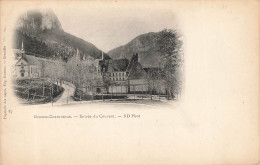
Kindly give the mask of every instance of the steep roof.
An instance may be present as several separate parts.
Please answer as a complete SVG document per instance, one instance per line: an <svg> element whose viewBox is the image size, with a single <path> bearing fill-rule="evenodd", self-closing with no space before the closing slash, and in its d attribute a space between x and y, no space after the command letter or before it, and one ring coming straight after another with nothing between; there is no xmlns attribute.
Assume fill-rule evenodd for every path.
<svg viewBox="0 0 260 165"><path fill-rule="evenodd" d="M146 73L144 69L143 69L141 64L138 61L138 55L137 53L133 55L127 68L127 72L129 72L128 77L128 79L141 79L146 78Z"/></svg>
<svg viewBox="0 0 260 165"><path fill-rule="evenodd" d="M129 68L129 72L128 79L141 79L146 78L146 74L145 70L144 70L139 62L133 62L131 66Z"/></svg>
<svg viewBox="0 0 260 165"><path fill-rule="evenodd" d="M54 63L58 63L59 61L52 60L43 58L37 57L33 55L23 54L21 58L18 60L16 64L21 60L23 59L27 62L29 63L27 64L41 66L42 61L43 62Z"/></svg>
<svg viewBox="0 0 260 165"><path fill-rule="evenodd" d="M24 60L30 65L35 65L40 66L40 63L38 58L34 56L23 54L21 58L18 60L16 64L17 64L19 61Z"/></svg>
<svg viewBox="0 0 260 165"><path fill-rule="evenodd" d="M126 71L127 67L129 63L129 60L127 59L118 59L114 60L109 60L108 68L108 72L121 71Z"/></svg>
<svg viewBox="0 0 260 165"><path fill-rule="evenodd" d="M35 65L40 66L39 58L35 57L36 56L26 55L24 53L23 58L31 65Z"/></svg>
<svg viewBox="0 0 260 165"><path fill-rule="evenodd" d="M134 54L131 58L130 62L127 68L127 72L131 72L130 71L133 65L134 67L135 63L138 63L138 54Z"/></svg>
<svg viewBox="0 0 260 165"><path fill-rule="evenodd" d="M108 66L109 60L99 60L99 62L98 63L100 68L102 72L107 72L108 68Z"/></svg>
<svg viewBox="0 0 260 165"><path fill-rule="evenodd" d="M102 72L113 72L122 71L126 71L127 67L129 63L129 60L127 59L117 59L113 60L111 59L109 60L100 60L99 63Z"/></svg>

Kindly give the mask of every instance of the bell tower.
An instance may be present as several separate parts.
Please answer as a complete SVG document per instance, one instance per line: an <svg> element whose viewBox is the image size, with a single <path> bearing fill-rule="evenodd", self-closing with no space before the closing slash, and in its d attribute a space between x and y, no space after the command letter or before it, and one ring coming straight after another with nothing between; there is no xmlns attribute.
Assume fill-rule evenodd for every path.
<svg viewBox="0 0 260 165"><path fill-rule="evenodd" d="M21 54L24 54L25 53L23 41L22 40L21 49Z"/></svg>

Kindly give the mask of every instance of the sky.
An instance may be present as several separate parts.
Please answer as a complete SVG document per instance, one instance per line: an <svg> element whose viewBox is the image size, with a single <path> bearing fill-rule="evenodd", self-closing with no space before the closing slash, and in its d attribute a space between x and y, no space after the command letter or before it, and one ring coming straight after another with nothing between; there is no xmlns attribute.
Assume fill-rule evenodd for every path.
<svg viewBox="0 0 260 165"><path fill-rule="evenodd" d="M127 43L136 37L142 34L150 32L157 32L162 30L165 28L176 28L177 22L174 14L171 10L163 9L158 8L160 7L152 8L151 6L145 7L145 5L140 6L138 5L133 6L125 5L114 3L109 3L105 5L93 4L85 5L74 5L70 3L68 6L64 6L62 7L58 6L52 7L53 11L57 16L64 30L69 33L85 40L93 44L105 52L107 52L119 46L123 45Z"/></svg>

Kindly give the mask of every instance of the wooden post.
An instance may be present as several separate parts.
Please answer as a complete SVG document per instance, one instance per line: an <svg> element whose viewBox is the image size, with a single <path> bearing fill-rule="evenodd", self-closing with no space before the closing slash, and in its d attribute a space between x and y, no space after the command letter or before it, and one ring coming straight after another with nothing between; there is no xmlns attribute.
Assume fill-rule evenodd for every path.
<svg viewBox="0 0 260 165"><path fill-rule="evenodd" d="M52 91L51 89L52 96L54 91L53 88L54 90L53 85L52 83L52 85L52 89L51 87Z"/></svg>
<svg viewBox="0 0 260 165"><path fill-rule="evenodd" d="M143 85L142 87L142 101L143 99Z"/></svg>
<svg viewBox="0 0 260 165"><path fill-rule="evenodd" d="M134 101L135 99L135 85L133 85L134 93Z"/></svg>
<svg viewBox="0 0 260 165"><path fill-rule="evenodd" d="M160 87L158 88L159 92L158 95L159 93L159 101L160 99Z"/></svg>
<svg viewBox="0 0 260 165"><path fill-rule="evenodd" d="M33 98L33 102L35 100L35 96L37 92L35 91Z"/></svg>
<svg viewBox="0 0 260 165"><path fill-rule="evenodd" d="M124 88L125 90L125 96L127 96L128 90L128 85L123 86L126 88Z"/></svg>
<svg viewBox="0 0 260 165"><path fill-rule="evenodd" d="M93 101L93 86L92 88L92 103Z"/></svg>
<svg viewBox="0 0 260 165"><path fill-rule="evenodd" d="M52 86L51 97L52 107L53 105L53 83Z"/></svg>
<svg viewBox="0 0 260 165"><path fill-rule="evenodd" d="M118 93L117 88L117 84L116 86L116 97Z"/></svg>
<svg viewBox="0 0 260 165"><path fill-rule="evenodd" d="M69 94L69 88L68 90L67 100L67 104L68 104Z"/></svg>
<svg viewBox="0 0 260 165"><path fill-rule="evenodd" d="M112 101L113 91L113 86L111 86L111 92L112 90L111 95L111 99Z"/></svg>
<svg viewBox="0 0 260 165"><path fill-rule="evenodd" d="M152 89L150 93L151 93L151 101L152 99Z"/></svg>
<svg viewBox="0 0 260 165"><path fill-rule="evenodd" d="M28 96L27 100L29 100L30 92L30 88L28 88Z"/></svg>
<svg viewBox="0 0 260 165"><path fill-rule="evenodd" d="M44 83L43 81L43 92L42 96L44 96L45 92L44 89L45 91Z"/></svg>
<svg viewBox="0 0 260 165"><path fill-rule="evenodd" d="M147 86L146 94L146 98L148 98L148 96L149 86Z"/></svg>
<svg viewBox="0 0 260 165"><path fill-rule="evenodd" d="M167 98L169 101L169 91L167 87Z"/></svg>

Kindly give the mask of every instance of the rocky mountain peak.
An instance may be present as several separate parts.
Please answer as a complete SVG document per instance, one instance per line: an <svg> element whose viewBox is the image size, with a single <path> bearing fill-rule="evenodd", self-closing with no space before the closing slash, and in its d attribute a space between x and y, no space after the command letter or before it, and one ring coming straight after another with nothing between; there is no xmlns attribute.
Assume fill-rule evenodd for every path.
<svg viewBox="0 0 260 165"><path fill-rule="evenodd" d="M59 30L63 30L61 24L58 19L57 17L51 9L42 9L40 10L30 10L25 13L21 15L17 22L17 29L32 30L43 30L47 29L48 30L52 29Z"/></svg>
<svg viewBox="0 0 260 165"><path fill-rule="evenodd" d="M15 31L14 36L14 42L13 47L20 50L22 41L24 42L25 51L40 55L41 57L52 58L58 58L68 61L71 57L75 55L77 48L80 52L81 59L85 59L90 57L94 59L100 59L102 55L102 51L92 44L82 39L68 33L63 30L60 22L54 12L50 9L38 9L36 10L31 10L26 12L19 17L17 22ZM110 57L104 52L104 59L110 59Z"/></svg>

